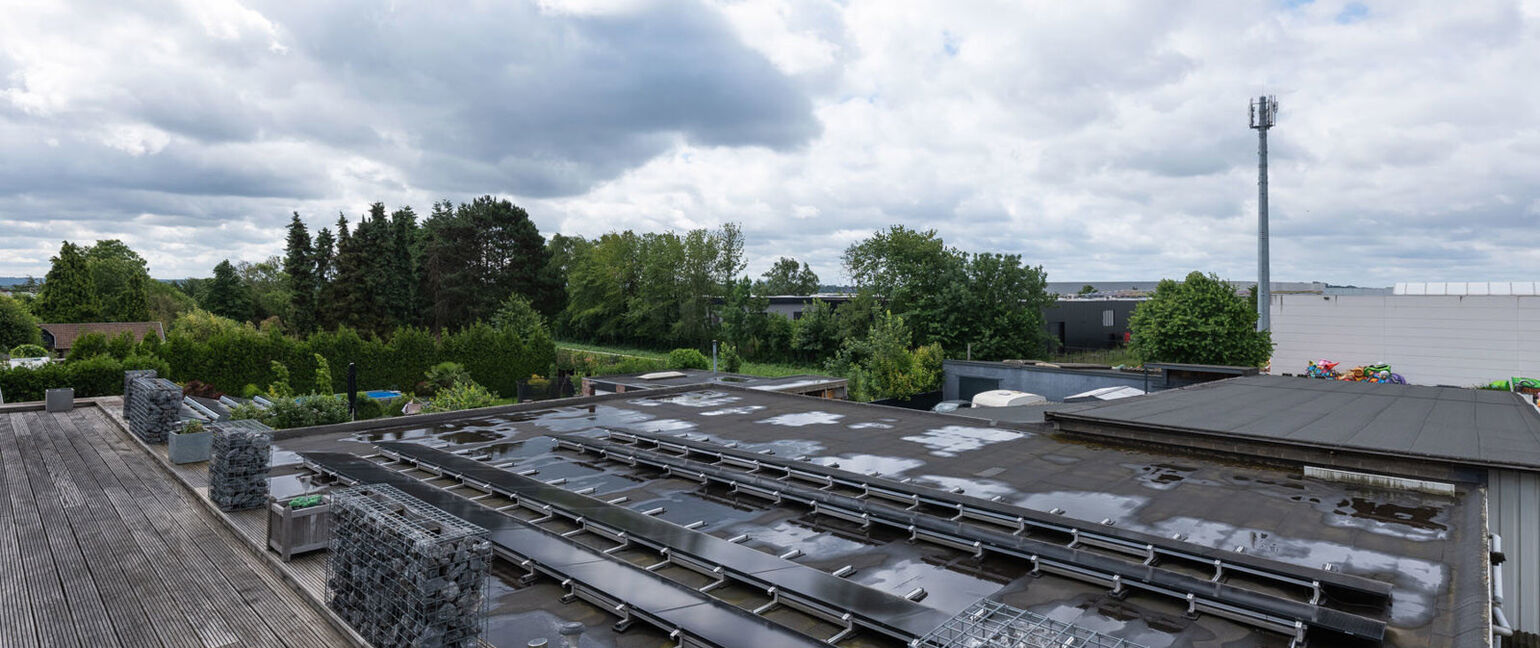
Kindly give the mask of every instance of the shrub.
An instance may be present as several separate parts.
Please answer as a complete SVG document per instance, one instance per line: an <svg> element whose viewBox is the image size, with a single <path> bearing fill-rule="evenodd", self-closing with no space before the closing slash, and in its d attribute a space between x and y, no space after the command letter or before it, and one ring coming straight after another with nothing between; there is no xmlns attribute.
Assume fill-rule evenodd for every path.
<svg viewBox="0 0 1540 648"><path fill-rule="evenodd" d="M0 349L14 345L40 344L41 336L38 321L21 301L5 296L0 296Z"/></svg>
<svg viewBox="0 0 1540 648"><path fill-rule="evenodd" d="M319 354L313 354L314 360L316 364L316 370L314 376L315 393L324 394L333 394L335 390L329 363L324 357Z"/></svg>
<svg viewBox="0 0 1540 648"><path fill-rule="evenodd" d="M709 359L698 350L687 348L681 348L670 351L666 359L667 368L675 370L682 369L694 369L705 370L710 368Z"/></svg>
<svg viewBox="0 0 1540 648"><path fill-rule="evenodd" d="M201 421L193 420L188 420L178 431L178 433L185 434L196 434L204 431L205 427Z"/></svg>
<svg viewBox="0 0 1540 648"><path fill-rule="evenodd" d="M161 359L152 355L143 355L135 354L127 356L122 362L122 368L125 370L139 370L148 369L155 370L157 376L164 377L170 375L170 365Z"/></svg>
<svg viewBox="0 0 1540 648"><path fill-rule="evenodd" d="M485 407L496 404L496 396L474 381L464 380L454 384L449 388L438 391L424 411L429 412L443 412Z"/></svg>
<svg viewBox="0 0 1540 648"><path fill-rule="evenodd" d="M256 419L274 429L283 429L340 423L348 420L347 405L343 398L334 396L309 396L296 399L291 398L275 400L272 406L264 410L251 403L244 403L232 409L231 417L238 419Z"/></svg>
<svg viewBox="0 0 1540 648"><path fill-rule="evenodd" d="M462 365L454 362L442 362L431 367L425 373L425 379L434 393L450 388L457 383L471 381L470 376Z"/></svg>
<svg viewBox="0 0 1540 648"><path fill-rule="evenodd" d="M413 400L410 396L405 395L381 401L381 406L383 415L389 417L402 416L404 407Z"/></svg>
<svg viewBox="0 0 1540 648"><path fill-rule="evenodd" d="M722 344L719 351L721 366L723 371L731 373L735 373L740 370L742 363L742 358L737 351L736 346L729 344Z"/></svg>
<svg viewBox="0 0 1540 648"><path fill-rule="evenodd" d="M33 344L22 344L11 349L9 355L13 358L24 358L49 357L48 351L39 345Z"/></svg>
<svg viewBox="0 0 1540 648"><path fill-rule="evenodd" d="M127 331L123 331L118 335L110 339L107 344L107 353L120 360L124 359L132 354L137 344L133 334Z"/></svg>
<svg viewBox="0 0 1540 648"><path fill-rule="evenodd" d="M98 333L87 333L77 337L68 352L66 359L72 361L88 358L99 355L109 355L108 339L105 335Z"/></svg>
<svg viewBox="0 0 1540 648"><path fill-rule="evenodd" d="M294 396L294 391L289 382L289 372L287 368L283 363L276 361L271 361L270 367L274 377L273 381L268 385L267 394L271 399L285 399Z"/></svg>
<svg viewBox="0 0 1540 648"><path fill-rule="evenodd" d="M384 409L380 400L366 396L362 396L357 399L355 413L356 420L365 420L379 418L385 415Z"/></svg>

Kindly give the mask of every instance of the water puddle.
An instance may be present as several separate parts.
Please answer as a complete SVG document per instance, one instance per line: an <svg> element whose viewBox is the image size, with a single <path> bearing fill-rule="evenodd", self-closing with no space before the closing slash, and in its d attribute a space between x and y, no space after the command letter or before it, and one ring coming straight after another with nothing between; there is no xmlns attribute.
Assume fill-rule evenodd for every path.
<svg viewBox="0 0 1540 648"><path fill-rule="evenodd" d="M442 433L435 436L440 439L455 445L467 445L492 441L506 438L507 434L481 429Z"/></svg>
<svg viewBox="0 0 1540 648"><path fill-rule="evenodd" d="M1062 510L1064 515L1085 521L1099 523L1109 518L1121 526L1133 520L1133 515L1150 501L1146 496L1128 496L1109 493L1086 491L1055 491L1057 492L1035 493L1016 500L1018 506L1045 512L1057 508Z"/></svg>
<svg viewBox="0 0 1540 648"><path fill-rule="evenodd" d="M760 516L766 509L752 507L719 499L708 499L689 491L681 491L666 496L625 505L635 510L643 511L658 507L664 507L665 511L654 516L683 526L698 521L706 521L705 525L696 530L709 531L749 521Z"/></svg>
<svg viewBox="0 0 1540 648"><path fill-rule="evenodd" d="M776 548L776 554L791 549L797 549L809 560L813 561L838 557L869 549L873 543L852 540L835 534L810 528L804 523L794 520L785 520L769 526L747 525L734 531L750 534L751 542L768 544Z"/></svg>
<svg viewBox="0 0 1540 648"><path fill-rule="evenodd" d="M679 432L693 429L697 426L693 423L676 419L655 419L651 420L628 424L625 426L629 429L646 432L659 433Z"/></svg>
<svg viewBox="0 0 1540 648"><path fill-rule="evenodd" d="M477 457L486 452L486 462L497 463L513 459L525 459L546 454L554 450L557 445L555 438L540 436L516 442L500 443L479 448L474 453Z"/></svg>
<svg viewBox="0 0 1540 648"><path fill-rule="evenodd" d="M1171 464L1160 464L1121 464L1134 472L1134 479L1143 486L1156 490L1170 490L1185 482L1212 486L1215 482L1192 478L1198 468Z"/></svg>
<svg viewBox="0 0 1540 648"><path fill-rule="evenodd" d="M978 449L990 444L1020 439L1030 436L1026 433L994 428L984 428L953 425L929 430L925 434L901 437L905 440L917 443L929 448L932 455L947 457L953 457L960 453Z"/></svg>
<svg viewBox="0 0 1540 648"><path fill-rule="evenodd" d="M924 465L923 460L909 458L891 457L863 454L843 454L845 455L819 457L812 459L812 463L863 475L875 472L882 476L897 476L908 470Z"/></svg>
<svg viewBox="0 0 1540 648"><path fill-rule="evenodd" d="M1373 533L1417 541L1441 540L1447 537L1448 517L1445 508L1440 506L1404 505L1388 502L1375 501L1362 497L1338 498L1334 506L1320 508L1327 511L1326 522L1332 526L1363 529Z"/></svg>
<svg viewBox="0 0 1540 648"><path fill-rule="evenodd" d="M808 412L789 413L761 420L756 422L792 427L800 427L812 425L836 424L843 415L819 411L806 411Z"/></svg>
<svg viewBox="0 0 1540 648"><path fill-rule="evenodd" d="M956 477L936 475L923 475L915 480L915 483L949 491L961 489L962 494L985 499L989 499L1017 494L1018 491L1006 483L994 480Z"/></svg>
<svg viewBox="0 0 1540 648"><path fill-rule="evenodd" d="M860 569L849 580L896 595L901 596L920 586L927 591L927 597L921 601L923 605L949 613L956 614L981 599L993 594L1001 589L1001 584L972 576L920 559L904 559L876 567Z"/></svg>
<svg viewBox="0 0 1540 648"><path fill-rule="evenodd" d="M1058 465L1069 465L1081 462L1080 458L1070 456L1051 453L1047 453L1039 456L1040 459Z"/></svg>
<svg viewBox="0 0 1540 648"><path fill-rule="evenodd" d="M1030 610L1048 618L1121 639L1149 648L1166 648L1175 644L1184 628L1177 620L1168 619L1158 615L1145 616L1122 601L1099 598L1076 605L1060 603Z"/></svg>
<svg viewBox="0 0 1540 648"><path fill-rule="evenodd" d="M719 407L739 401L743 397L717 391L700 391L646 399L645 400L660 404L664 403L697 408L706 408ZM647 404L642 402L632 401L638 404Z"/></svg>
<svg viewBox="0 0 1540 648"><path fill-rule="evenodd" d="M271 454L270 465L274 467L303 464L303 459L298 453L274 447Z"/></svg>
<svg viewBox="0 0 1540 648"><path fill-rule="evenodd" d="M755 405L741 406L707 411L700 414L703 416L743 415L753 413L766 408L765 406Z"/></svg>
<svg viewBox="0 0 1540 648"><path fill-rule="evenodd" d="M272 497L281 500L313 492L323 491L327 487L314 483L315 475L307 473L274 476L268 479L269 493Z"/></svg>
<svg viewBox="0 0 1540 648"><path fill-rule="evenodd" d="M420 442L425 440L429 435L429 430L422 428L390 430L358 433L347 438L352 440L370 443L385 441L409 441L416 440Z"/></svg>
<svg viewBox="0 0 1540 648"><path fill-rule="evenodd" d="M857 430L864 429L893 429L892 423L897 421L894 419L883 419L880 421L875 421L854 423L847 426L848 428Z"/></svg>

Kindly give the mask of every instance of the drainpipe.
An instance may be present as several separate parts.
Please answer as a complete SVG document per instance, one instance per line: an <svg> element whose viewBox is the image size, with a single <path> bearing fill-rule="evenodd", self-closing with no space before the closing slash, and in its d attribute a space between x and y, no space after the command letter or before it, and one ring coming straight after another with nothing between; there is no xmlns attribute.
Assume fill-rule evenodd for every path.
<svg viewBox="0 0 1540 648"><path fill-rule="evenodd" d="M1491 627L1493 636L1493 645L1501 646L1505 643L1497 637L1505 638L1513 636L1514 630L1508 622L1501 607L1503 601L1502 588L1502 576L1501 563L1498 557L1502 556L1502 549L1501 538L1497 533L1489 534L1491 542L1491 554L1494 559L1491 566L1492 585Z"/></svg>
<svg viewBox="0 0 1540 648"><path fill-rule="evenodd" d="M718 368L717 358L718 356L718 344L716 340L712 340L712 372L717 374Z"/></svg>

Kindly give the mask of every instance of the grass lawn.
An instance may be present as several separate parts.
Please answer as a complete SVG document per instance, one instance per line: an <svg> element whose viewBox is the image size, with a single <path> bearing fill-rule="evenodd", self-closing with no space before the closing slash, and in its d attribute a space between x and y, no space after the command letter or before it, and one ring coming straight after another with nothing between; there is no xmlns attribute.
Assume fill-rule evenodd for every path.
<svg viewBox="0 0 1540 648"><path fill-rule="evenodd" d="M739 373L766 377L779 377L797 374L822 373L822 368L815 365L806 365L754 362L745 360L740 368ZM666 359L667 352L629 347L613 346L605 346L582 343L558 341L556 345L560 348L600 353L655 359Z"/></svg>
<svg viewBox="0 0 1540 648"><path fill-rule="evenodd" d="M1133 354L1131 350L1125 347L1110 349L1053 354L1051 362L1105 364L1111 366L1121 365L1134 366L1141 366L1142 364Z"/></svg>

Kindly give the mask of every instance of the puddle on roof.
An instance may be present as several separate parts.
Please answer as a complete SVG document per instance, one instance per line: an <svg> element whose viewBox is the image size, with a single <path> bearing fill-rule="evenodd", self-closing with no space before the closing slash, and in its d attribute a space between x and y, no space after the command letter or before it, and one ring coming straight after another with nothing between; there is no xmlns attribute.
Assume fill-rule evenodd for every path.
<svg viewBox="0 0 1540 648"><path fill-rule="evenodd" d="M1185 482L1204 485L1214 485L1212 481L1192 478L1198 468L1178 465L1157 463L1158 464L1121 464L1134 472L1134 479L1143 486L1156 490L1170 490Z"/></svg>
<svg viewBox="0 0 1540 648"><path fill-rule="evenodd" d="M689 491L680 491L662 497L626 504L630 509L643 511L662 506L666 511L653 516L680 525L690 524L697 521L705 521L706 525L696 530L709 531L745 522L760 516L765 509L734 503L718 498L710 499ZM755 534L750 530L751 537Z"/></svg>
<svg viewBox="0 0 1540 648"><path fill-rule="evenodd" d="M726 408L702 412L700 416L744 415L749 414L763 409L767 406L757 405L742 406Z"/></svg>
<svg viewBox="0 0 1540 648"><path fill-rule="evenodd" d="M924 475L915 479L914 483L949 491L961 488L962 494L985 499L1016 494L1018 491L1006 483L994 480L957 477L937 475Z"/></svg>
<svg viewBox="0 0 1540 648"><path fill-rule="evenodd" d="M978 449L990 444L1030 437L1031 434L995 428L986 428L952 425L925 431L925 434L902 437L904 440L918 443L930 449L932 455L947 457L955 456L959 453Z"/></svg>
<svg viewBox="0 0 1540 648"><path fill-rule="evenodd" d="M1108 518L1122 526L1134 519L1134 514L1150 501L1148 497L1088 491L1056 491L1031 494L1017 500L1016 505L1039 511L1048 512L1055 508L1063 509L1063 515L1090 522L1099 523Z"/></svg>
<svg viewBox="0 0 1540 648"><path fill-rule="evenodd" d="M1331 526L1365 529L1370 532L1416 541L1440 540L1447 537L1448 517L1445 508L1441 506L1428 506L1402 505L1390 502L1374 501L1364 497L1337 498L1335 505L1317 507L1327 513L1324 520Z"/></svg>
<svg viewBox="0 0 1540 648"><path fill-rule="evenodd" d="M1129 527L1167 537L1180 533L1187 541L1206 546L1231 550L1242 546L1246 553L1277 559L1288 563L1315 568L1330 565L1333 570L1392 582L1390 617L1394 625L1415 628L1430 620L1433 604L1431 599L1443 590L1447 568L1442 564L1365 549L1328 541L1305 540L1203 519L1179 516L1148 526L1131 523Z"/></svg>
<svg viewBox="0 0 1540 648"><path fill-rule="evenodd" d="M487 452L487 461L495 463L513 459L523 459L545 454L554 450L557 444L554 438L543 436L539 436L520 441L494 444L477 449L477 453Z"/></svg>
<svg viewBox="0 0 1540 648"><path fill-rule="evenodd" d="M676 419L657 419L626 424L625 428L640 431L658 433L680 432L693 429L697 426L693 423Z"/></svg>
<svg viewBox="0 0 1540 648"><path fill-rule="evenodd" d="M383 441L413 441L424 442L430 431L421 428L413 429L379 431L375 432L362 432L352 435L346 439L371 443Z"/></svg>
<svg viewBox="0 0 1540 648"><path fill-rule="evenodd" d="M1032 611L1054 620L1128 641L1149 648L1166 648L1176 643L1184 627L1171 620L1162 618L1157 615L1147 618L1137 610L1132 609L1124 602L1099 598L1076 605L1061 603L1032 608Z"/></svg>
<svg viewBox="0 0 1540 648"><path fill-rule="evenodd" d="M855 582L898 596L902 596L918 587L923 587L928 594L921 604L951 614L956 614L979 600L997 592L1002 588L1001 584L976 577L919 559L906 558L902 560L878 566L859 569L848 579Z"/></svg>
<svg viewBox="0 0 1540 648"><path fill-rule="evenodd" d="M639 422L650 420L653 416L639 411L603 405L593 405L583 409L560 411L538 418L534 423L544 428L558 432L573 432L599 427L622 427Z"/></svg>
<svg viewBox="0 0 1540 648"><path fill-rule="evenodd" d="M442 433L435 436L440 439L454 445L467 445L492 441L506 438L506 434L483 429L477 429Z"/></svg>
<svg viewBox="0 0 1540 648"><path fill-rule="evenodd" d="M909 458L889 457L865 454L846 454L837 456L814 457L811 462L821 465L864 475L876 471L880 476L891 477L900 476L903 472L924 465L923 460Z"/></svg>
<svg viewBox="0 0 1540 648"><path fill-rule="evenodd" d="M814 561L846 555L869 549L874 543L857 541L828 532L811 528L804 522L797 520L784 520L769 526L748 525L734 531L750 534L750 542L767 544L776 548L776 555L790 549L796 549L802 552L806 560Z"/></svg>
<svg viewBox="0 0 1540 648"><path fill-rule="evenodd" d="M719 407L739 401L743 397L717 391L701 391L644 399L632 402L643 405L661 404L665 403L689 407L702 408L710 408Z"/></svg>
<svg viewBox="0 0 1540 648"><path fill-rule="evenodd" d="M302 464L304 459L296 452L281 449L275 446L272 451L270 462L271 467Z"/></svg>
<svg viewBox="0 0 1540 648"><path fill-rule="evenodd" d="M846 426L851 429L892 429L894 425L890 424L897 421L894 419L882 419L879 421L859 422Z"/></svg>
<svg viewBox="0 0 1540 648"><path fill-rule="evenodd" d="M1039 456L1040 459L1058 465L1069 465L1080 462L1080 458L1070 456L1051 453L1047 453Z"/></svg>
<svg viewBox="0 0 1540 648"><path fill-rule="evenodd" d="M271 497L281 500L308 493L324 490L326 486L314 484L315 475L308 473L292 474L272 477L268 478L269 492Z"/></svg>
<svg viewBox="0 0 1540 648"><path fill-rule="evenodd" d="M606 472L601 468L591 463L575 461L570 461L560 457L547 457L520 464L512 469L519 471L533 469L538 471L532 478L545 481L562 478L573 480L597 475Z"/></svg>
<svg viewBox="0 0 1540 648"><path fill-rule="evenodd" d="M835 424L844 416L840 414L834 414L817 410L811 411L784 414L755 422L792 427L801 427L809 425Z"/></svg>

